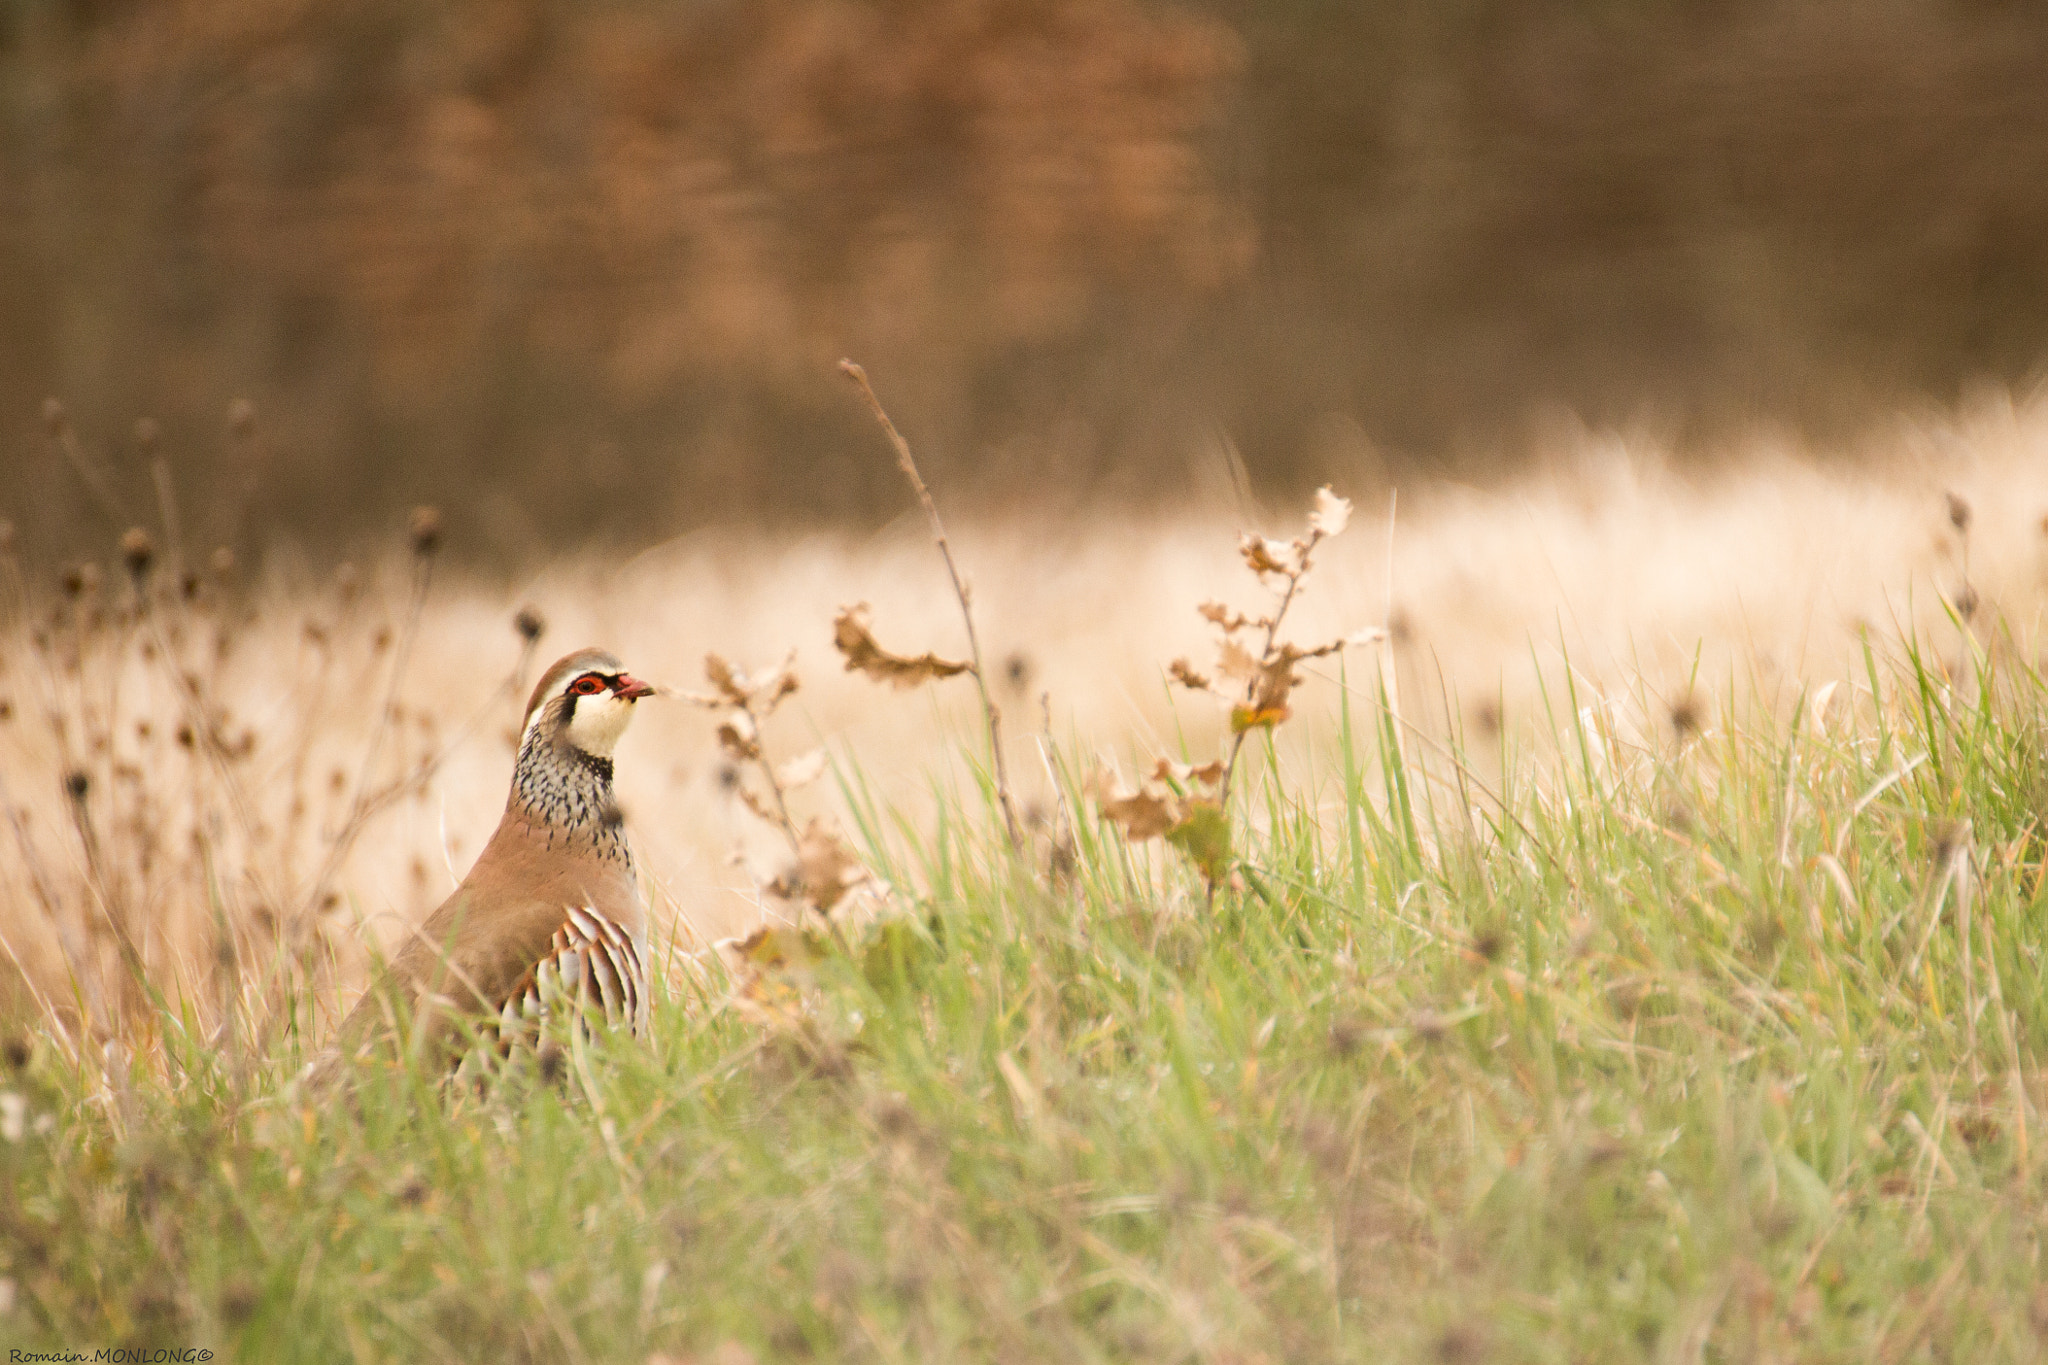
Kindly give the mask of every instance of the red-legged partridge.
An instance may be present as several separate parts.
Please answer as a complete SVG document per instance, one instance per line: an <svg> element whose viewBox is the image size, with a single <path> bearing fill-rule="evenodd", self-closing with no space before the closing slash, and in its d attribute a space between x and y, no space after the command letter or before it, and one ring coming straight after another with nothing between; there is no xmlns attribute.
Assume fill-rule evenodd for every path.
<svg viewBox="0 0 2048 1365"><path fill-rule="evenodd" d="M541 679L530 698L505 815L461 885L411 936L388 964L387 992L411 1003L421 1043L447 1048L457 1014L478 1014L505 1036L558 1002L569 1001L639 1034L646 1024L646 920L631 852L613 794L613 751L639 700L655 689L629 675L616 658L599 649L584 649L557 661ZM384 992L373 987L344 1022L339 1039L345 1052L361 1047L384 1014Z"/></svg>

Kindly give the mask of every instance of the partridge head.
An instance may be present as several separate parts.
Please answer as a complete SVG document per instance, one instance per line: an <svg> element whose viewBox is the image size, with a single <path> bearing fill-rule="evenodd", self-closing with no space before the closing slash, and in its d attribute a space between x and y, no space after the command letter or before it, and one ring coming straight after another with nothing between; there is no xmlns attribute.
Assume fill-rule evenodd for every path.
<svg viewBox="0 0 2048 1365"><path fill-rule="evenodd" d="M346 1053L362 1047L395 998L411 1007L416 1045L450 1051L458 1015L480 1015L501 1034L517 1029L563 1000L639 1033L646 1018L646 920L630 847L613 793L613 754L638 702L655 689L630 675L614 656L595 648L570 653L546 670L528 701L506 810L496 830L459 887L407 940L390 961L385 981L364 997L344 1023L339 1042Z"/></svg>

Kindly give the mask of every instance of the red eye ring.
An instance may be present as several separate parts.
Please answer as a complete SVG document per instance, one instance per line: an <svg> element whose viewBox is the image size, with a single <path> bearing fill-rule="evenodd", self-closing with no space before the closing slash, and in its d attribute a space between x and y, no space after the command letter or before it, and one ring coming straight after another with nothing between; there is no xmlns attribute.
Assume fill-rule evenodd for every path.
<svg viewBox="0 0 2048 1365"><path fill-rule="evenodd" d="M606 689L606 682L598 674L587 674L580 677L571 685L570 692L575 695L586 696L598 695Z"/></svg>

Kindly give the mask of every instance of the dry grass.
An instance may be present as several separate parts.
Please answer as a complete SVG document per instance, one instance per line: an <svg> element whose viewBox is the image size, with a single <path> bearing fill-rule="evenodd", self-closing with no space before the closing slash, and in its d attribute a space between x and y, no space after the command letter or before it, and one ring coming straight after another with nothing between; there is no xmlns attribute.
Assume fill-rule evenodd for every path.
<svg viewBox="0 0 2048 1365"><path fill-rule="evenodd" d="M1021 793L1034 840L1059 802L1062 857L1020 866L981 768L979 700L959 681L893 694L838 672L825 642L834 610L865 596L885 645L957 654L958 605L920 532L766 546L708 537L509 585L433 575L433 522L354 587L277 566L254 585L182 570L138 536L97 573L37 574L6 638L4 936L27 970L0 1061L0 1330L38 1346L193 1343L246 1359L1510 1360L2039 1358L2047 998L2040 949L2043 682L2026 657L2039 590L2040 412L1901 438L1925 457L1884 484L1840 482L1782 461L1705 488L1578 446L1576 472L1516 491L1418 494L1390 530L1367 516L1324 546L1285 632L1311 641L1395 614L1381 674L1354 652L1355 695L1311 677L1276 745L1246 744L1226 837L1158 851L1088 817L1079 776L1098 759L1212 758L1231 745L1218 716L1166 690L1160 663L1204 643L1197 600L1248 600L1232 524L952 527L1021 777L1059 767L1063 781ZM346 1104L320 1102L294 1079L373 939L443 894L502 802L528 601L551 622L541 647L602 640L647 674L688 685L705 652L773 664L794 641L807 684L766 725L779 754L829 743L845 783L801 791L795 818L837 811L892 894L890 918L833 936L777 933L701 972L680 969L700 938L746 926L786 847L728 793L702 711L651 707L621 755L621 790L654 887L669 964L646 1039L571 1039L571 1060L477 1092L399 1063L357 1068ZM1443 732L1490 695L1505 700L1501 754L1445 761ZM1060 733L1043 760L1028 723L1039 695ZM1976 643L1960 622L1965 529ZM1439 667L1466 700L1432 715Z"/></svg>
<svg viewBox="0 0 2048 1365"><path fill-rule="evenodd" d="M707 532L656 546L622 562L564 559L511 584L446 571L428 595L388 726L377 721L416 580L407 556L336 574L276 563L254 584L206 568L188 600L162 556L149 570L147 615L118 562L79 577L21 565L0 651L0 769L23 838L0 839L0 928L34 995L71 1001L68 961L93 961L113 984L125 934L167 991L209 997L223 954L262 963L284 946L328 1000L358 980L363 936L382 944L441 899L474 854L501 809L521 686L514 609L532 603L549 624L540 654L598 641L653 678L695 688L705 653L766 665L795 648L804 691L770 726L769 745L787 757L821 742L859 766L880 803L917 823L962 775L959 755L978 722L964 683L888 696L841 672L828 641L836 610L867 599L885 644L959 652L958 612L932 548L909 519L868 542L821 534L772 543ZM1460 727L1483 768L1496 729L1522 743L1550 693L1597 709L1606 734L1655 742L1749 697L1787 708L1800 688L1856 682L1864 629L1918 634L1936 667L1968 666L1951 608L1965 590L1965 546L1942 495L1951 490L1969 504L1967 583L1978 613L2031 640L2048 582L2048 408L2021 405L1909 428L1853 471L1831 471L1800 451L1757 447L1703 482L1677 477L1641 446L1586 435L1563 443L1549 474L1503 489L1426 488L1376 506L1368 494L1294 611L1302 640L1387 622L1394 640L1383 655L1407 722L1429 735ZM1192 606L1211 597L1253 605L1231 551L1240 511L1161 524L972 525L954 537L985 626L991 683L1011 723L1011 755L1029 820L1042 829L1055 803L1034 734L1049 716L1058 737L1128 763L1162 752L1214 757L1222 718L1200 698L1169 697L1164 662L1213 649ZM737 806L705 717L685 707L648 707L624 751L619 785L663 920L681 949L746 930L765 913L755 888L778 872L787 850ZM1281 735L1282 760L1324 743L1336 692L1324 681L1298 699L1305 719ZM828 785L800 796L798 815L843 813ZM1371 652L1352 654L1353 681L1372 675ZM354 842L323 882L343 830ZM83 801L65 795L70 774L86 777Z"/></svg>

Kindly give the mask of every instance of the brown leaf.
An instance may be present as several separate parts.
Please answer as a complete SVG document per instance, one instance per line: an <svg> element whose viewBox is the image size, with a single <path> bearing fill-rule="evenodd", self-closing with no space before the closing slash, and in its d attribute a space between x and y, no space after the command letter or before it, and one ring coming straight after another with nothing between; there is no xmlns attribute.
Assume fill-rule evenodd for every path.
<svg viewBox="0 0 2048 1365"><path fill-rule="evenodd" d="M1294 663L1302 656L1291 646L1282 646L1270 656L1260 662L1249 702L1249 710L1258 718L1253 724L1270 724L1287 719L1292 712L1288 704L1292 688L1303 680L1293 670ZM1235 714L1232 727L1237 728Z"/></svg>
<svg viewBox="0 0 2048 1365"><path fill-rule="evenodd" d="M794 651L774 672L758 680L752 679L716 654L707 654L705 661L706 676L718 692L718 704L743 708L750 707L764 716L772 712L782 699L798 690L799 684L794 668Z"/></svg>
<svg viewBox="0 0 2048 1365"><path fill-rule="evenodd" d="M851 889L867 879L867 871L836 832L819 819L812 818L798 842L800 895L821 912L827 911Z"/></svg>
<svg viewBox="0 0 2048 1365"><path fill-rule="evenodd" d="M799 679L794 670L795 654L793 650L786 660L772 673L765 678L749 683L751 697L756 711L763 716L771 714L783 699L799 690Z"/></svg>
<svg viewBox="0 0 2048 1365"><path fill-rule="evenodd" d="M705 657L705 675L721 697L730 705L739 706L747 704L748 697L740 677L728 662L715 653L708 653Z"/></svg>
<svg viewBox="0 0 2048 1365"><path fill-rule="evenodd" d="M1089 780L1088 789L1095 798L1102 816L1116 824L1130 840L1139 841L1160 837L1180 821L1182 813L1180 800L1172 794L1143 785L1134 793L1119 793L1115 789L1113 780L1107 770L1100 770Z"/></svg>
<svg viewBox="0 0 2048 1365"><path fill-rule="evenodd" d="M1177 783L1184 786L1194 783L1212 787L1220 785L1225 769L1224 761L1217 760L1205 765L1195 766L1176 763L1170 759L1163 757L1156 762L1153 774L1154 781Z"/></svg>
<svg viewBox="0 0 2048 1365"><path fill-rule="evenodd" d="M1352 504L1346 499L1335 495L1327 485L1317 490L1308 523L1311 530L1323 537L1333 537L1340 534L1347 526L1352 510Z"/></svg>
<svg viewBox="0 0 2048 1365"><path fill-rule="evenodd" d="M867 618L870 609L866 603L841 610L834 622L834 645L846 658L846 671L859 671L877 681L886 681L899 690L906 690L928 681L953 676L969 670L969 664L944 660L931 653L913 657L891 654L878 644L869 630Z"/></svg>
<svg viewBox="0 0 2048 1365"><path fill-rule="evenodd" d="M1240 548L1241 554L1250 568L1256 573L1263 575L1269 573L1288 573L1290 567L1287 561L1292 555L1292 548L1279 542L1264 539L1250 533L1244 533L1241 537Z"/></svg>
<svg viewBox="0 0 2048 1365"><path fill-rule="evenodd" d="M1259 661L1244 646L1233 639L1225 639L1220 646L1218 666L1220 672L1224 677L1247 682L1258 676L1260 669Z"/></svg>
<svg viewBox="0 0 2048 1365"><path fill-rule="evenodd" d="M1194 669L1186 658L1176 658L1169 666L1169 675L1187 689L1198 691L1207 691L1213 689L1211 680Z"/></svg>
<svg viewBox="0 0 2048 1365"><path fill-rule="evenodd" d="M782 825L782 816L751 789L742 784L734 788L740 801L756 816L769 824Z"/></svg>
<svg viewBox="0 0 2048 1365"><path fill-rule="evenodd" d="M737 711L719 724L716 731L716 736L721 747L733 757L742 761L758 760L761 754L754 725L744 711Z"/></svg>
<svg viewBox="0 0 2048 1365"><path fill-rule="evenodd" d="M1201 616L1219 627L1227 634L1252 623L1247 617L1224 604L1218 601L1209 601L1201 604L1197 609Z"/></svg>

